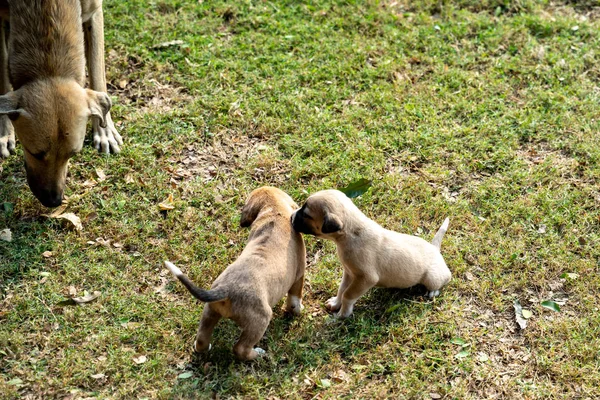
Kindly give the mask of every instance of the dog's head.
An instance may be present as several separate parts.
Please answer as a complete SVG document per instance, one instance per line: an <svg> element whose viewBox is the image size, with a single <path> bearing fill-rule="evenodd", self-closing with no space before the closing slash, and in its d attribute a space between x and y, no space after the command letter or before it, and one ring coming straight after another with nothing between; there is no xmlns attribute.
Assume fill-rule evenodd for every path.
<svg viewBox="0 0 600 400"><path fill-rule="evenodd" d="M87 121L89 117L99 118L101 126L105 126L105 118L112 104L107 94L83 88L74 80L60 79L47 79L29 83L14 91L0 97L0 114L7 115L12 122L17 137L23 146L23 152L25 156L25 168L27 172L27 181L33 193L44 206L55 207L61 204L65 187L69 159L81 150L85 136Z"/></svg>
<svg viewBox="0 0 600 400"><path fill-rule="evenodd" d="M0 97L0 115L7 115L12 122L17 137L23 146L28 183L32 191L42 204L48 207L55 207L62 204L69 159L81 150L84 140L87 121L90 116L99 119L101 126L105 126L105 118L111 106L111 101L107 94L83 88L74 80L60 79L47 79L29 83L16 90Z"/></svg>
<svg viewBox="0 0 600 400"><path fill-rule="evenodd" d="M251 226L261 213L278 210L278 212L291 214L293 210L298 209L298 206L288 194L277 188L266 186L254 190L251 193L242 209L240 224L243 227L247 227Z"/></svg>
<svg viewBox="0 0 600 400"><path fill-rule="evenodd" d="M291 219L294 230L301 233L313 235L319 237L334 238L340 234L344 228L344 224L343 220L347 201L351 202L343 193L336 190L324 190L316 193L310 196L302 207L293 214Z"/></svg>

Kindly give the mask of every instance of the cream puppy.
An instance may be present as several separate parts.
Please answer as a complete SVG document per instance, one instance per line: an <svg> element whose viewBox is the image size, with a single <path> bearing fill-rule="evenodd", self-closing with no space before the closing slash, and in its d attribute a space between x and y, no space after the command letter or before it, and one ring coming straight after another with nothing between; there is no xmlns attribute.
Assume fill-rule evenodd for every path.
<svg viewBox="0 0 600 400"><path fill-rule="evenodd" d="M337 311L336 318L345 318L351 315L356 301L372 287L406 288L419 284L426 286L430 298L439 295L440 289L451 280L451 274L440 252L441 242L450 221L446 219L430 243L419 237L399 233L385 229L362 213L345 194L336 190L324 190L311 195L300 209L293 213L291 220L296 231L336 242L338 255L344 267L343 277L337 295L329 299L326 304L331 311Z"/></svg>

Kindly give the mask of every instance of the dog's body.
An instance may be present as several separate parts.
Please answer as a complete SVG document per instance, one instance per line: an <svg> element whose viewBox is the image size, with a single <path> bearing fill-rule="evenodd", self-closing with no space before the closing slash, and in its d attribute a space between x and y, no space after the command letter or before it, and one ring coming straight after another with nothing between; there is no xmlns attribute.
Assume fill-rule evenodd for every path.
<svg viewBox="0 0 600 400"><path fill-rule="evenodd" d="M0 152L0 157L7 157L15 148L15 132L23 146L28 183L32 191L44 205L53 207L61 204L65 185L69 158L81 150L84 141L87 119L93 117L94 146L100 150L118 152L122 140L115 128L109 113L111 103L106 91L106 84L104 72L104 50L102 0L21 0L8 3L4 0L0 0ZM86 58L91 89L84 89ZM6 36L8 24L10 28L7 52Z"/></svg>
<svg viewBox="0 0 600 400"><path fill-rule="evenodd" d="M210 290L204 290L197 287L175 266L168 261L164 264L186 287L199 300L206 302L195 343L195 350L199 352L209 349L211 335L216 324L222 317L234 320L243 330L241 336L234 347L234 353L239 359L248 360L256 358L262 350L253 348L263 336L271 319L273 306L287 294L286 310L296 315L300 314L302 306L301 301L306 261L305 247L301 235L293 230L289 222L293 211L298 207L288 195L278 189L270 187L263 187L252 192L242 211L241 226L251 226L249 238L246 246L237 260L225 269L221 275L215 280Z"/></svg>
<svg viewBox="0 0 600 400"><path fill-rule="evenodd" d="M344 272L337 296L328 300L327 305L330 310L338 312L335 317L344 318L351 315L354 304L367 290L374 286L396 288L407 288L421 283L427 288L429 297L438 295L440 289L451 279L451 274L440 252L440 244L448 225L448 218L430 243L418 237L387 230L363 214L346 195L336 190L325 190L310 196L305 204L292 216L292 224L296 231L332 240L336 243L338 255L344 267Z"/></svg>

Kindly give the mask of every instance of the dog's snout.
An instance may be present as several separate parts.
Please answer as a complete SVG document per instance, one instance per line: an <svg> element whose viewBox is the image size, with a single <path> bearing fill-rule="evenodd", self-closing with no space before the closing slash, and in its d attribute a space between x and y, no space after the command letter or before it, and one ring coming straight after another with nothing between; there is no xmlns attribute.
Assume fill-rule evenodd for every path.
<svg viewBox="0 0 600 400"><path fill-rule="evenodd" d="M62 192L58 193L58 192L51 191L47 193L49 194L43 194L39 196L36 196L45 207L55 208L61 205L63 200L63 194Z"/></svg>

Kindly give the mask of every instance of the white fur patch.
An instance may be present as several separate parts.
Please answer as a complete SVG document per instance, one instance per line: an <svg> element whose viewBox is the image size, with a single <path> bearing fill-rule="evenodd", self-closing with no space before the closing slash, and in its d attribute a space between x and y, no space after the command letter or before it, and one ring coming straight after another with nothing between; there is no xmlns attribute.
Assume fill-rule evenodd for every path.
<svg viewBox="0 0 600 400"><path fill-rule="evenodd" d="M165 267L170 270L170 271L173 275L177 277L181 275L182 275L182 271L172 263L168 261L165 260L164 263Z"/></svg>

